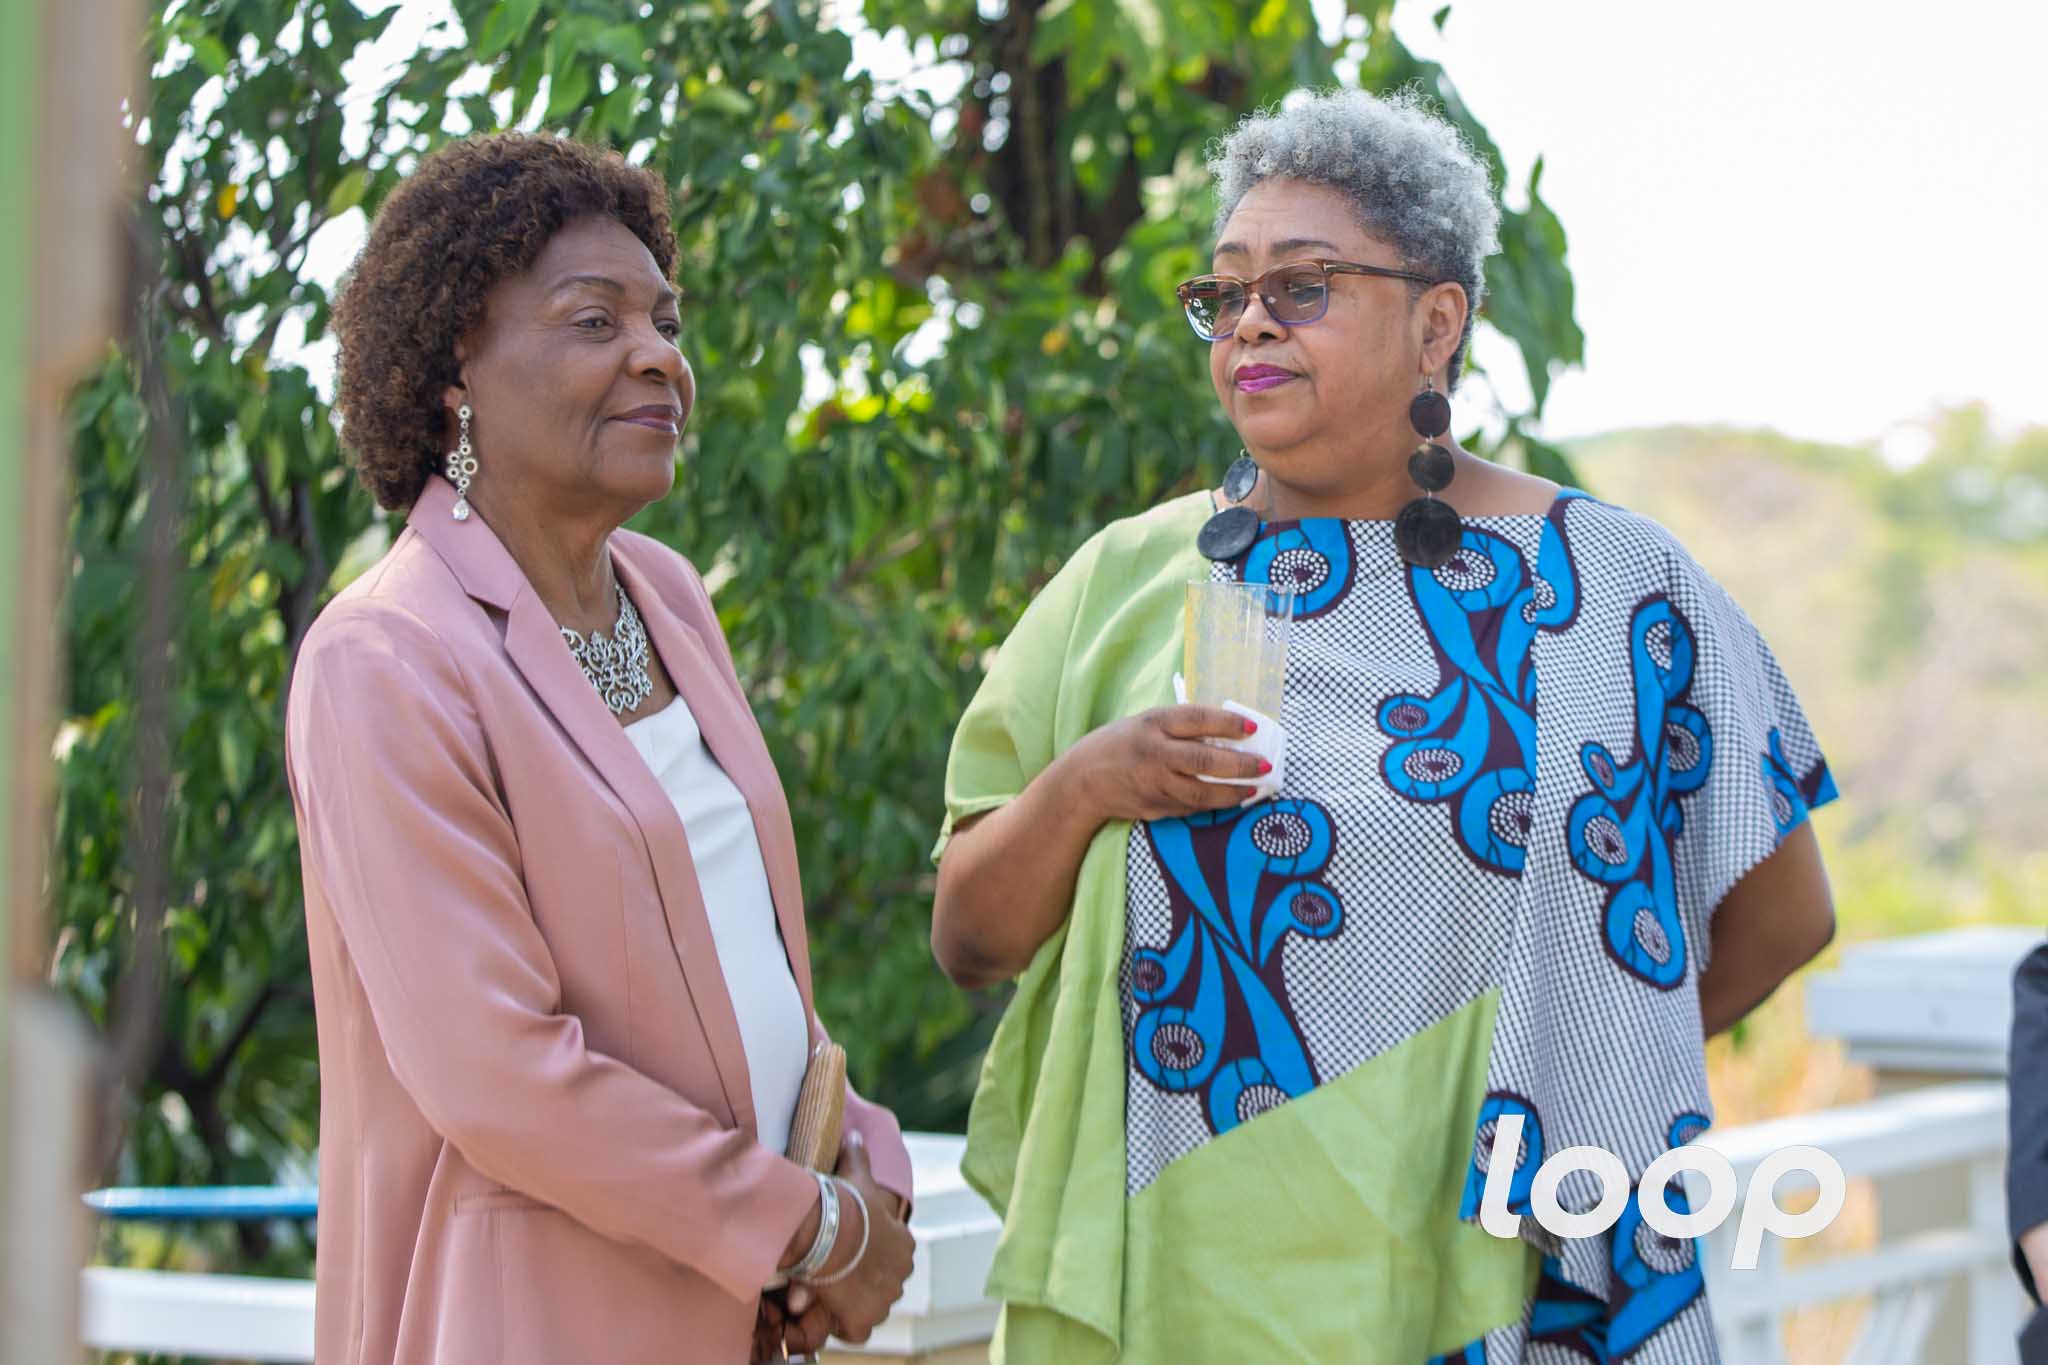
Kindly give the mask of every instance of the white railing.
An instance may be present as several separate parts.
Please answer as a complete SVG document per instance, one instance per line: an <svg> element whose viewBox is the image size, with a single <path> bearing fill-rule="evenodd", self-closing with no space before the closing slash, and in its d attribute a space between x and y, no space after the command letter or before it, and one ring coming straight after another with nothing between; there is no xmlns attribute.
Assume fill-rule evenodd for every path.
<svg viewBox="0 0 2048 1365"><path fill-rule="evenodd" d="M102 1350L171 1352L195 1357L296 1363L313 1361L313 1286L310 1281L91 1267L82 1272L81 1336L86 1346ZM954 1346L988 1341L997 1311L981 1294L1001 1227L991 1208L966 1186L958 1171L963 1138L945 1135L907 1134L917 1195L911 1226L917 1242L913 1272L891 1317L860 1348L834 1344L833 1353L910 1360Z"/></svg>
<svg viewBox="0 0 2048 1365"><path fill-rule="evenodd" d="M273 1362L311 1362L313 1358L313 1282L91 1266L83 1271L81 1337L87 1348Z"/></svg>
<svg viewBox="0 0 2048 1365"><path fill-rule="evenodd" d="M1743 1365L1785 1365L1783 1322L1796 1310L1867 1296L1872 1300L1858 1343L1841 1359L1860 1365L2010 1362L2023 1307L2007 1258L2002 1176L2006 1137L2004 1088L1997 1082L1976 1082L1923 1089L1862 1104L1709 1133L1699 1140L1730 1158L1744 1192L1764 1157L1789 1145L1816 1145L1835 1157L1849 1179L1875 1179L1888 1194L1915 1180L1962 1181L1968 1193L1947 1225L1882 1239L1873 1249L1787 1265L1784 1243L1767 1235L1756 1271L1730 1271L1737 1216L1700 1244L1725 1360ZM97 1268L83 1272L84 1337L94 1347L283 1362L311 1361L313 1288L308 1282ZM916 1267L896 1312L859 1352L899 1360L989 1339L996 1310L981 1294L999 1228L995 1215L958 1177L959 1137L911 1136L919 1199L912 1225L918 1241ZM1929 1341L1942 1299L1959 1285L1967 1301L1967 1343ZM1780 1203L1795 1201L1802 1174L1779 1181Z"/></svg>
<svg viewBox="0 0 2048 1365"><path fill-rule="evenodd" d="M1759 1164L1771 1153L1793 1145L1816 1146L1836 1158L1848 1179L1878 1182L1881 1220L1887 1200L1909 1197L1914 1183L1966 1192L1932 1227L1883 1236L1872 1249L1788 1265L1785 1242L1767 1235L1754 1271L1731 1270L1737 1218L1732 1217L1700 1244L1712 1308L1726 1359L1748 1365L1784 1365L1784 1319L1796 1310L1866 1297L1871 1301L1856 1342L1841 1358L1856 1365L1933 1365L1937 1362L2010 1365L2025 1303L2010 1265L2004 1197L2006 1093L2002 1082L1972 1082L1913 1090L1861 1104L1707 1133L1698 1141L1728 1157L1745 1192ZM1933 1332L1945 1299L1959 1290L1965 1297L1964 1341L1936 1341ZM1816 1186L1804 1172L1791 1172L1777 1183L1781 1205Z"/></svg>

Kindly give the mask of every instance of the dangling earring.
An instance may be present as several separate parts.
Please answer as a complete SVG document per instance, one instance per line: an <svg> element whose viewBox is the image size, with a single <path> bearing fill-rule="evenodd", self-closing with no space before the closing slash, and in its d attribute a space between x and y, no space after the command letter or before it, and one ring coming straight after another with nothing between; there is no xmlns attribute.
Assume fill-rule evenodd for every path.
<svg viewBox="0 0 2048 1365"><path fill-rule="evenodd" d="M459 496L452 510L452 518L458 522L467 520L472 512L466 496L472 479L478 471L479 465L474 455L470 437L471 409L465 402L458 408L459 440L456 450L448 456L445 473L449 481L454 485Z"/></svg>
<svg viewBox="0 0 2048 1365"><path fill-rule="evenodd" d="M1457 469L1453 453L1434 439L1448 431L1452 412L1447 397L1434 389L1433 380L1426 376L1423 390L1411 400L1410 423L1425 442L1410 455L1408 467L1411 478L1424 492L1405 506L1395 518L1395 543L1403 558L1420 568L1435 569L1451 559L1462 541L1462 523L1454 508L1434 496L1452 483Z"/></svg>
<svg viewBox="0 0 2048 1365"><path fill-rule="evenodd" d="M1234 559L1245 551L1257 537L1261 519L1255 511L1244 504L1256 485L1260 469L1247 452L1243 449L1224 475L1222 491L1230 505L1215 512L1198 533L1197 547L1210 560L1226 561Z"/></svg>

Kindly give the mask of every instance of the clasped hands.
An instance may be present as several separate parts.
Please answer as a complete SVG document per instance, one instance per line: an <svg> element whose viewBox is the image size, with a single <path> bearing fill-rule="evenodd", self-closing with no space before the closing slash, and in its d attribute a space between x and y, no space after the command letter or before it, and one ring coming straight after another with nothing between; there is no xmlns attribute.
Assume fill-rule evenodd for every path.
<svg viewBox="0 0 2048 1365"><path fill-rule="evenodd" d="M765 1293L759 1303L751 1359L756 1362L772 1362L812 1355L833 1335L852 1343L864 1342L898 1299L912 1267L914 1242L904 1219L904 1201L875 1181L860 1133L848 1132L834 1174L859 1190L874 1226L866 1230L867 1247L850 1273L830 1285L793 1284ZM846 1198L834 1254L826 1263L827 1276L839 1270L862 1241L859 1205Z"/></svg>

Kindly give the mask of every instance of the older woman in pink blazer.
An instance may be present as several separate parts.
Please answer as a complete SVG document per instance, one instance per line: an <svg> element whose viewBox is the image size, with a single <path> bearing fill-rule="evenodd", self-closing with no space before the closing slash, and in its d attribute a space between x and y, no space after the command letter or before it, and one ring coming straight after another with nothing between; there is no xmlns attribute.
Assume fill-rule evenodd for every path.
<svg viewBox="0 0 2048 1365"><path fill-rule="evenodd" d="M382 209L336 309L344 435L374 496L406 522L386 555L327 607L302 646L288 703L288 758L301 838L323 1080L316 1350L323 1365L566 1365L749 1360L816 1348L828 1330L862 1340L899 1294L911 1263L909 1163L893 1116L848 1094L848 1140L836 1177L816 1177L781 1155L807 1056L824 1033L814 1014L796 851L783 794L698 573L675 552L618 526L668 491L695 381L678 348L673 239L661 183L615 158L564 140L513 137L471 140L430 156Z"/></svg>

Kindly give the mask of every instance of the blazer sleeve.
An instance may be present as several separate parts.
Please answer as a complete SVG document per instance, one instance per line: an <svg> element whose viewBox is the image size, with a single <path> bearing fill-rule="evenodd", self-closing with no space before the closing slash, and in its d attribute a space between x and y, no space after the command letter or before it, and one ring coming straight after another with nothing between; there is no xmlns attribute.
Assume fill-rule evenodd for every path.
<svg viewBox="0 0 2048 1365"><path fill-rule="evenodd" d="M913 1197L912 1167L897 1119L890 1111L861 1097L849 1083L846 1098L845 1121L848 1130L861 1132L876 1181L899 1196L908 1210ZM683 556L663 552L681 571L681 595L674 605L716 660L728 684L744 702L745 694L728 644L700 575ZM815 1038L828 1037L814 1010L812 1022Z"/></svg>
<svg viewBox="0 0 2048 1365"><path fill-rule="evenodd" d="M2014 1262L2024 1287L2038 1304L2042 1296L2018 1247L2018 1239L2027 1231L2048 1220L2048 943L2043 943L2022 960L2014 976L2014 1004L2008 1074L2009 1099L2008 1198L2009 1225L2014 1244Z"/></svg>
<svg viewBox="0 0 2048 1365"><path fill-rule="evenodd" d="M486 740L455 654L424 624L394 604L365 601L330 610L302 650L287 720L287 751L311 913L330 913L357 973L392 1072L429 1124L489 1178L562 1210L605 1236L646 1246L703 1274L742 1302L759 1294L816 1197L816 1183L803 1170L646 1075L587 1046L579 1019L560 1011L560 977L526 900L518 833L498 793Z"/></svg>

